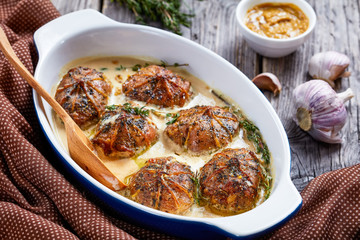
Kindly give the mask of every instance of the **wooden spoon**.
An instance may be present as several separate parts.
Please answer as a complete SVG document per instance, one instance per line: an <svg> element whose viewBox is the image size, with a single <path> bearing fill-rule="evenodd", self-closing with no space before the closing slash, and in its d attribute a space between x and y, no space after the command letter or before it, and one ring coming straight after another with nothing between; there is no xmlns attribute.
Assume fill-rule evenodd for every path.
<svg viewBox="0 0 360 240"><path fill-rule="evenodd" d="M32 75L21 62L13 50L2 28L0 28L0 48L1 50L13 66L18 72L40 96L44 98L59 116L64 123L66 131L69 151L71 156L80 167L105 186L113 190L119 190L127 186L119 180L103 163L92 150L93 148L92 144L82 131L78 126L61 106L35 79Z"/></svg>

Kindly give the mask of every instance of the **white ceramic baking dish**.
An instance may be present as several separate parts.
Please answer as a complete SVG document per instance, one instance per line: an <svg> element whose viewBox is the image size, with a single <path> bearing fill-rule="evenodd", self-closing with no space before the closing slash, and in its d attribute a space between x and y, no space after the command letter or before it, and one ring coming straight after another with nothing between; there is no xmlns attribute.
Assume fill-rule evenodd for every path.
<svg viewBox="0 0 360 240"><path fill-rule="evenodd" d="M237 102L248 117L259 127L272 154L274 174L274 185L271 195L264 203L252 210L239 215L219 218L194 218L170 214L149 208L134 202L110 190L95 180L77 165L63 148L55 136L52 128L51 107L40 99L34 91L34 101L39 120L44 132L53 148L68 171L87 189L122 216L141 225L156 229L172 235L195 239L216 239L230 237L236 239L254 237L278 226L290 218L301 207L302 199L292 182L290 178L290 152L288 140L283 127L277 115L271 105L263 95L242 72L225 60L211 51L187 39L165 31L141 25L118 23L93 10L82 10L58 18L41 27L34 35L35 42L39 55L39 60L34 76L49 93L59 78L59 73L63 66L74 59L89 56L119 56L123 55L148 56L167 61L171 63L178 62L184 62L189 63L188 70L194 75L205 81L213 88L219 90Z"/></svg>

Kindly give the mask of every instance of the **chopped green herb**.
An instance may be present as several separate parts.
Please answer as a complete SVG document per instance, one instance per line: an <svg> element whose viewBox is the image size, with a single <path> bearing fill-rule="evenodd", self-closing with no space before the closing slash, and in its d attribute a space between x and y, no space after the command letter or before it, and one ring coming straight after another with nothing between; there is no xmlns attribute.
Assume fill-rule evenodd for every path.
<svg viewBox="0 0 360 240"><path fill-rule="evenodd" d="M130 103L126 103L123 105L123 109L128 112L132 114L144 116L148 116L149 114L149 110L145 109L144 110L145 106L141 107L142 108L136 107L132 107Z"/></svg>
<svg viewBox="0 0 360 240"><path fill-rule="evenodd" d="M164 68L167 67L179 67L184 66L188 66L190 65L186 63L184 64L180 64L176 62L173 64L169 64L163 60L160 61L162 62L158 65L164 67Z"/></svg>
<svg viewBox="0 0 360 240"><path fill-rule="evenodd" d="M109 69L104 67L99 69L102 71L108 70Z"/></svg>
<svg viewBox="0 0 360 240"><path fill-rule="evenodd" d="M138 64L136 64L130 67L128 67L121 65L120 66L115 68L118 71L124 70L128 68L130 68L134 71L137 71L144 67L146 67L150 66L150 64L146 62L144 65ZM161 60L161 63L157 65L159 66L166 67L174 67L189 66L189 64L183 64L175 63L172 65L167 64L165 61Z"/></svg>
<svg viewBox="0 0 360 240"><path fill-rule="evenodd" d="M112 111L116 109L117 107L117 106L113 104L113 105L106 106L105 108L108 110Z"/></svg>
<svg viewBox="0 0 360 240"><path fill-rule="evenodd" d="M164 69L167 65L167 63L165 61L161 60L161 62L160 66L164 67Z"/></svg>
<svg viewBox="0 0 360 240"><path fill-rule="evenodd" d="M179 113L173 114L168 113L167 115L166 113L166 117L172 117L172 119L165 124L168 125L175 123L176 121L179 117ZM168 115L169 114L171 115Z"/></svg>
<svg viewBox="0 0 360 240"><path fill-rule="evenodd" d="M137 64L133 66L132 69L133 71L137 71L143 67L139 64Z"/></svg>
<svg viewBox="0 0 360 240"><path fill-rule="evenodd" d="M124 70L127 68L122 65L118 66L120 67L116 67L117 72L118 71Z"/></svg>

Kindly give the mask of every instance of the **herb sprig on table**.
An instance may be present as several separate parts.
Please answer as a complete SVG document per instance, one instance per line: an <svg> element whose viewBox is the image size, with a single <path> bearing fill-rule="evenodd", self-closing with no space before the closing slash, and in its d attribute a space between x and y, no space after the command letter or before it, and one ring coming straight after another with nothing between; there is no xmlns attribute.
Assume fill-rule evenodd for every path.
<svg viewBox="0 0 360 240"><path fill-rule="evenodd" d="M195 15L181 12L180 8L181 6L181 0L110 0L113 2L117 2L126 5L127 8L133 12L136 18L136 22L144 24L149 21L160 21L164 27L177 34L181 35L180 25L190 27L191 21L189 19Z"/></svg>

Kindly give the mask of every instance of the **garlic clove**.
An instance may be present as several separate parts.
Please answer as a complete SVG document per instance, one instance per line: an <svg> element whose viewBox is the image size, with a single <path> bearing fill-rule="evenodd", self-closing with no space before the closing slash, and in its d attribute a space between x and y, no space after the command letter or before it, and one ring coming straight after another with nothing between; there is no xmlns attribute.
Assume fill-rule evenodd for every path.
<svg viewBox="0 0 360 240"><path fill-rule="evenodd" d="M344 103L353 97L354 95L350 88L344 92L337 94L325 81L319 80L311 80L304 83L295 88L293 92L294 100L294 104L293 119L299 127L311 135L314 139L328 143L341 143L341 137L340 132L346 122L347 116L347 112Z"/></svg>
<svg viewBox="0 0 360 240"><path fill-rule="evenodd" d="M262 73L253 78L252 81L259 89L272 91L274 94L274 96L277 96L280 92L282 88L281 89L281 84L279 80L274 74L267 72L266 73Z"/></svg>
<svg viewBox="0 0 360 240"><path fill-rule="evenodd" d="M310 60L309 67L309 73L313 78L325 80L333 87L335 86L334 81L341 77L346 77L350 76L350 72L345 71L347 67L348 67L350 63L350 59L346 55L333 51L326 51L328 52L323 52L315 54Z"/></svg>
<svg viewBox="0 0 360 240"><path fill-rule="evenodd" d="M343 103L347 102L349 100L354 97L354 94L351 88L348 88L347 90L341 93L338 93L337 96L339 98L343 101Z"/></svg>

